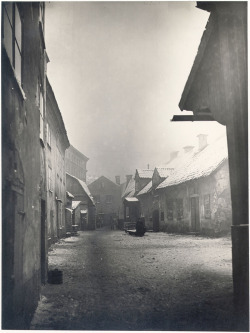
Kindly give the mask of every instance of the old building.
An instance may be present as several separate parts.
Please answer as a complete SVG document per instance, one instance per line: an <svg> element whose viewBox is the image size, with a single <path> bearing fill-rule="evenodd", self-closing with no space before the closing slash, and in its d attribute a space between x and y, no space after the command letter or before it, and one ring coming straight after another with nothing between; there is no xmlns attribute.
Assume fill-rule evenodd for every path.
<svg viewBox="0 0 250 333"><path fill-rule="evenodd" d="M86 178L87 168L86 166L89 159L83 154L74 147L71 144L70 146L66 151L66 172L71 175L72 175L81 180L86 183Z"/></svg>
<svg viewBox="0 0 250 333"><path fill-rule="evenodd" d="M46 157L47 179L47 229L48 245L50 245L62 237L66 235L65 215L66 199L66 184L65 161L65 150L70 146L66 131L60 110L57 103L54 93L48 79L46 81L46 127Z"/></svg>
<svg viewBox="0 0 250 333"><path fill-rule="evenodd" d="M204 141L204 135L200 135L199 139L200 144L197 150L192 151L188 154L183 154L187 156L182 162L156 189L159 195L158 206L159 214L165 217L160 221L160 225L163 230L175 232L197 232L212 235L219 235L230 232L232 217L229 175L226 138L223 136L208 146Z"/></svg>
<svg viewBox="0 0 250 333"><path fill-rule="evenodd" d="M227 132L230 177L233 220L232 221L232 247L234 292L236 308L239 318L239 329L248 330L249 326L249 212L248 181L248 82L247 27L247 2L219 2L197 2L197 8L207 11L211 14L202 37L198 51L179 104L180 109L194 112L192 116L181 116L172 120L214 120L226 126Z"/></svg>
<svg viewBox="0 0 250 333"><path fill-rule="evenodd" d="M90 191L94 198L96 205L96 209L97 219L103 222L104 225L109 225L112 217L118 218L122 210L121 201L121 188L119 178L115 178L118 183L113 182L103 175L93 182L88 186Z"/></svg>
<svg viewBox="0 0 250 333"><path fill-rule="evenodd" d="M73 213L72 204L74 197L70 192L66 191L66 199L65 216L65 220L66 236L70 236L73 230L72 228L73 222Z"/></svg>
<svg viewBox="0 0 250 333"><path fill-rule="evenodd" d="M148 183L148 182L152 180L153 172L155 171L152 169L136 169L134 180L135 180L135 194L136 194L144 188Z"/></svg>
<svg viewBox="0 0 250 333"><path fill-rule="evenodd" d="M39 299L40 284L45 282L47 268L46 229L46 169L45 152L46 140L45 136L46 98L46 84L45 75L47 59L44 40L44 3L38 2L4 2L2 8L2 139L2 240L2 329L26 329Z"/></svg>
<svg viewBox="0 0 250 333"><path fill-rule="evenodd" d="M72 202L72 207L73 211L76 207L74 203L79 201L80 213L79 219L75 212L72 223L78 226L79 230L95 230L95 203L91 194L88 187L85 182L70 174L66 173L66 185L67 191L71 193L74 197L74 200Z"/></svg>

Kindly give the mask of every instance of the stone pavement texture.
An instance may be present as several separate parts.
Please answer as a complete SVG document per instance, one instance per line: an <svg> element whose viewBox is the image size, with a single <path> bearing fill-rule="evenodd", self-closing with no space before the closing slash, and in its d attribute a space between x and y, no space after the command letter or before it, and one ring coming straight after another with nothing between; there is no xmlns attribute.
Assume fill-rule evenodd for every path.
<svg viewBox="0 0 250 333"><path fill-rule="evenodd" d="M177 235L162 233L146 233L144 237L131 236L120 230L113 231L104 228L94 231L79 232L79 236L67 238L53 245L49 253L49 269L57 268L63 271L63 284L56 285L48 284L42 287L41 299L32 321L30 329L37 330L154 330L171 331L175 330L184 331L236 331L240 330L234 317L233 304L232 274L231 259L231 238L206 238L189 235Z"/></svg>

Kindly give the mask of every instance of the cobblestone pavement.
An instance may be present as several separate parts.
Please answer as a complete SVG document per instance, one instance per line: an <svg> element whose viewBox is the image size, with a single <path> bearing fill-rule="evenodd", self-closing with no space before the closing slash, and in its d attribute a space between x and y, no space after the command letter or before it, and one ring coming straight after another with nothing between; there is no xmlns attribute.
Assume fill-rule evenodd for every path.
<svg viewBox="0 0 250 333"><path fill-rule="evenodd" d="M131 236L120 230L112 231L106 228L94 231L79 232L79 236L67 238L53 245L49 253L49 269L57 268L63 271L63 284L56 285L48 284L42 287L41 298L37 310L33 318L30 329L57 330L162 330L166 331L177 330L182 331L189 330L232 331L237 330L237 323L233 316L232 289L231 238L219 238L215 239L189 235L177 235L162 233L146 233L144 237Z"/></svg>

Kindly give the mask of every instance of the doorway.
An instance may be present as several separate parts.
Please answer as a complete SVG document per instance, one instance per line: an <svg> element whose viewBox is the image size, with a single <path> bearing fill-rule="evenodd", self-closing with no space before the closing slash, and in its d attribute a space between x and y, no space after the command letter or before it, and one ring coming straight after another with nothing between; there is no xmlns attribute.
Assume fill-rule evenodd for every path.
<svg viewBox="0 0 250 333"><path fill-rule="evenodd" d="M46 207L45 200L41 200L41 283L44 284L46 283L46 242Z"/></svg>
<svg viewBox="0 0 250 333"><path fill-rule="evenodd" d="M159 210L154 210L153 213L153 217L152 215L153 221L153 231L155 232L159 232L160 227L159 222Z"/></svg>
<svg viewBox="0 0 250 333"><path fill-rule="evenodd" d="M191 230L195 232L201 231L200 230L200 222L199 205L199 198L198 196L196 197L191 197Z"/></svg>

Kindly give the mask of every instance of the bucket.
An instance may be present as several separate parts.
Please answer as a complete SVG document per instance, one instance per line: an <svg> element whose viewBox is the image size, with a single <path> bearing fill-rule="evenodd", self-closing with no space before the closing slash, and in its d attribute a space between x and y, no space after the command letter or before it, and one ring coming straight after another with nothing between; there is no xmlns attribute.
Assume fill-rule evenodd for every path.
<svg viewBox="0 0 250 333"><path fill-rule="evenodd" d="M52 270L48 271L48 283L53 284L62 284L63 282L63 272L57 269Z"/></svg>

